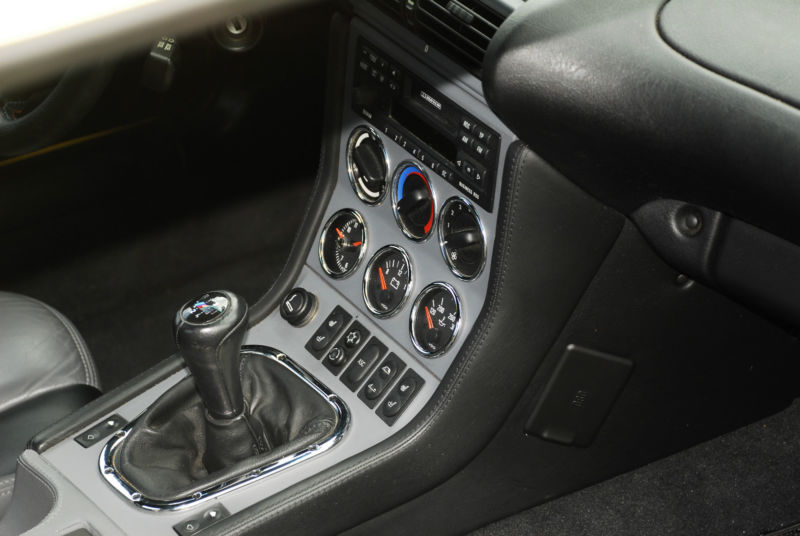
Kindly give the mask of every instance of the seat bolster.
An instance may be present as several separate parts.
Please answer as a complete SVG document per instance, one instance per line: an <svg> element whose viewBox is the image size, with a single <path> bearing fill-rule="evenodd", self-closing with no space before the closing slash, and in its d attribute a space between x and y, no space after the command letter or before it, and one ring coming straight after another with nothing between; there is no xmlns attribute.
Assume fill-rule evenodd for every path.
<svg viewBox="0 0 800 536"><path fill-rule="evenodd" d="M95 367L85 342L71 322L53 308L35 299L12 293L0 292L0 383L0 413L30 398L51 390L75 384L85 384L99 389L99 382Z"/></svg>

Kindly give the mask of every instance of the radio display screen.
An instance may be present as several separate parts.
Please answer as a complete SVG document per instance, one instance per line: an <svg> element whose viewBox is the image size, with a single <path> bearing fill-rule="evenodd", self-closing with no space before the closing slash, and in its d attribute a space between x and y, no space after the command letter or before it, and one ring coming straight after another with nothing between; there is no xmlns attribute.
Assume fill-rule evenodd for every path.
<svg viewBox="0 0 800 536"><path fill-rule="evenodd" d="M457 158L457 146L454 140L440 132L430 124L431 120L429 116L423 119L423 114L418 105L410 99L401 97L392 102L390 117L413 134L424 141L433 149L450 162L455 162Z"/></svg>

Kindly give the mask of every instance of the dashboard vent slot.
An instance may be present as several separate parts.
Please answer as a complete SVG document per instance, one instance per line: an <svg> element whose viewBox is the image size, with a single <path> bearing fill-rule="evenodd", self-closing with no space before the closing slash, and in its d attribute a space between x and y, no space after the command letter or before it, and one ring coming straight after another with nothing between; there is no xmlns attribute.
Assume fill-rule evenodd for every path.
<svg viewBox="0 0 800 536"><path fill-rule="evenodd" d="M450 55L475 72L479 74L485 53L491 40L504 20L504 16L491 9L478 0L375 0L376 4L393 14L405 24L423 37L426 41Z"/></svg>

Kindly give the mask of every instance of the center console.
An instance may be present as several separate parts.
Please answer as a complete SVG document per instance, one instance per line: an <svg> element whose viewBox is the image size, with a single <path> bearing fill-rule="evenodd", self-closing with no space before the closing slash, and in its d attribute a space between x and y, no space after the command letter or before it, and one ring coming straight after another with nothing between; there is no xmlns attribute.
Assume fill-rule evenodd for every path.
<svg viewBox="0 0 800 536"><path fill-rule="evenodd" d="M82 423L73 435L23 455L20 467L53 490L61 505L30 521L30 534L127 534L192 534L332 470L362 454L374 451L415 419L436 393L465 344L486 303L498 229L505 156L515 138L485 105L477 79L414 37L398 40L357 18L350 21L344 42L346 61L339 86L337 128L328 143L335 151L335 166L319 179L327 193L324 203L308 211L316 215L310 247L293 253L302 263L283 286L292 289L244 332L227 369L219 366L221 342L207 356L191 349L191 338L178 338L189 368L179 367L129 396L101 416ZM318 403L330 425L314 439L274 456L246 452L233 461L224 461L241 443L215 454L225 478L217 478L211 462L196 479L181 485L181 474L163 473L169 456L192 450L197 443L180 439L187 422L215 422L235 419L245 411L230 400L254 404L254 390L261 389L259 367L272 367L272 374L285 375L289 391L306 389L309 394L286 411ZM203 326L210 308L231 298L220 292L192 303L182 322ZM160 496L146 480L157 472L172 492ZM197 397L188 386L195 386L204 405L189 406L180 393ZM194 416L173 416L171 407L185 403ZM136 444L137 470L122 463ZM241 373L242 386L226 380ZM284 412L271 406L262 411ZM269 383L272 393L281 388Z"/></svg>

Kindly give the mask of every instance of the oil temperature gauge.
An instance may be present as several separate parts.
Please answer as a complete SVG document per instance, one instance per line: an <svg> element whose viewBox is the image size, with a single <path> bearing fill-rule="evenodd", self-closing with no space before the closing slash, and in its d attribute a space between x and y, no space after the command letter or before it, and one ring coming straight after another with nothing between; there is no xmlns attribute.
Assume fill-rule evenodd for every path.
<svg viewBox="0 0 800 536"><path fill-rule="evenodd" d="M357 211L345 209L335 213L325 224L319 245L319 257L323 270L329 275L335 278L342 278L352 273L360 262L366 250L367 233L363 219Z"/></svg>
<svg viewBox="0 0 800 536"><path fill-rule="evenodd" d="M412 342L417 350L426 357L435 357L445 352L453 343L459 330L461 315L459 299L453 287L445 283L434 283L424 288L415 301L411 313L410 326Z"/></svg>
<svg viewBox="0 0 800 536"><path fill-rule="evenodd" d="M411 264L405 251L401 247L389 245L383 248L376 253L370 261L365 272L363 283L363 295L366 306L373 314L383 317L391 316L398 312L406 301L411 288L412 279Z"/></svg>

